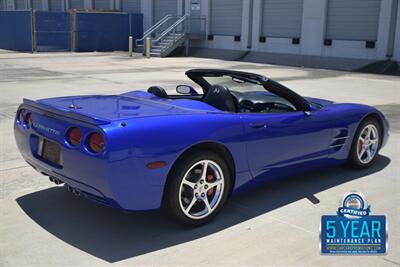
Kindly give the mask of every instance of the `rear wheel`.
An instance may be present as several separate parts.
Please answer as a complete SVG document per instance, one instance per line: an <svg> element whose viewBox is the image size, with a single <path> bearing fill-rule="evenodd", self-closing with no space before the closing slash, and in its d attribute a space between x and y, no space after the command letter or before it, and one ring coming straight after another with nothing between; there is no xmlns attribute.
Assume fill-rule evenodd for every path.
<svg viewBox="0 0 400 267"><path fill-rule="evenodd" d="M166 189L163 208L165 212L176 220L182 223L194 226L205 224L215 217L226 201L231 184L229 168L224 160L218 155L209 151L199 151L190 154L178 162L172 171Z"/></svg>
<svg viewBox="0 0 400 267"><path fill-rule="evenodd" d="M359 168L366 168L372 165L376 159L378 154L381 143L381 129L380 125L376 119L371 118L365 120L359 127L356 132L352 145L351 151L349 157L349 162L352 167Z"/></svg>

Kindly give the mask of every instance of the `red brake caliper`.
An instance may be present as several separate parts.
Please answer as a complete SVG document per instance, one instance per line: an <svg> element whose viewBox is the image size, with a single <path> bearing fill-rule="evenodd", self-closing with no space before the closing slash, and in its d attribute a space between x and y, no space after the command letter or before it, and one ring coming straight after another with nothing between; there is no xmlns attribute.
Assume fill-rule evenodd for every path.
<svg viewBox="0 0 400 267"><path fill-rule="evenodd" d="M206 181L209 182L213 182L214 180L214 176L212 174L208 174L206 178ZM210 188L207 192L207 195L210 196L214 193L214 188Z"/></svg>

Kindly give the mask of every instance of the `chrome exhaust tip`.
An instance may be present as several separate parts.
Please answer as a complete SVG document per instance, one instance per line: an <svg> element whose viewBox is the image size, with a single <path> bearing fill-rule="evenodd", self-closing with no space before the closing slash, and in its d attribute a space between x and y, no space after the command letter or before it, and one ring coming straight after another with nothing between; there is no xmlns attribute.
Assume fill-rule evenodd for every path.
<svg viewBox="0 0 400 267"><path fill-rule="evenodd" d="M64 182L56 178L49 176L49 180L57 185L63 184Z"/></svg>
<svg viewBox="0 0 400 267"><path fill-rule="evenodd" d="M53 179L55 184L58 185L65 183L64 182L58 179Z"/></svg>

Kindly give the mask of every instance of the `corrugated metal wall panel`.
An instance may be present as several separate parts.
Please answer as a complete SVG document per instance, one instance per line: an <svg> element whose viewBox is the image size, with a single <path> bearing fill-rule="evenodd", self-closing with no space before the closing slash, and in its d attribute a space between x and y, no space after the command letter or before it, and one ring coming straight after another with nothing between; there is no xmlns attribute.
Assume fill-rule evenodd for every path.
<svg viewBox="0 0 400 267"><path fill-rule="evenodd" d="M376 40L378 31L381 0L329 0L328 4L326 34L326 38L335 40Z"/></svg>
<svg viewBox="0 0 400 267"><path fill-rule="evenodd" d="M32 8L36 10L43 10L42 1L40 0L32 0Z"/></svg>
<svg viewBox="0 0 400 267"><path fill-rule="evenodd" d="M243 0L212 0L210 4L211 20L211 34L218 35L226 35L230 36L241 35L242 19Z"/></svg>
<svg viewBox="0 0 400 267"><path fill-rule="evenodd" d="M154 22L156 22L158 21L167 15L170 14L174 16L177 16L177 9L178 7L177 0L154 0Z"/></svg>
<svg viewBox="0 0 400 267"><path fill-rule="evenodd" d="M84 5L83 0L69 0L69 8L72 9L83 9L84 7Z"/></svg>
<svg viewBox="0 0 400 267"><path fill-rule="evenodd" d="M94 0L93 3L93 8L99 10L108 10L112 9L110 7L110 0Z"/></svg>
<svg viewBox="0 0 400 267"><path fill-rule="evenodd" d="M62 7L63 5L62 0L49 0L49 10L52 11L62 11Z"/></svg>
<svg viewBox="0 0 400 267"><path fill-rule="evenodd" d="M261 18L262 18L262 28L261 35L269 37L276 37L293 38L301 36L301 31L303 8L303 0L263 0L263 6Z"/></svg>
<svg viewBox="0 0 400 267"><path fill-rule="evenodd" d="M141 13L141 1L139 0L121 0L121 10L125 12L136 13Z"/></svg>

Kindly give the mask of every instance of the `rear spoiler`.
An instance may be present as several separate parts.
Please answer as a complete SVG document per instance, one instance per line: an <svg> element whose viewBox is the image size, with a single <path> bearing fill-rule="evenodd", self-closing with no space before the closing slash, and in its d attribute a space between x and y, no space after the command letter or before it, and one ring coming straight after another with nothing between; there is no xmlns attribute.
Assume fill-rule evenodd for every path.
<svg viewBox="0 0 400 267"><path fill-rule="evenodd" d="M93 116L89 115L86 115L82 113L78 113L75 109L68 109L60 107L55 108L49 105L43 104L33 100L23 98L23 105L28 106L33 110L48 112L48 113L58 115L58 116L73 119L81 122L88 123L94 125L99 125L110 124L111 122L112 121L102 118L97 118Z"/></svg>

